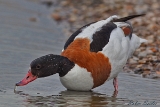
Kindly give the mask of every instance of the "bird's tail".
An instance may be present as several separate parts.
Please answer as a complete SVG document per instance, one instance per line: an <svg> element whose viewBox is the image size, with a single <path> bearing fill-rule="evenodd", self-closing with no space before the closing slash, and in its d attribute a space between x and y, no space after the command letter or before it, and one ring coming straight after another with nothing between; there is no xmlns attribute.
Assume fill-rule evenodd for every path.
<svg viewBox="0 0 160 107"><path fill-rule="evenodd" d="M146 14L141 14L137 15L131 15L126 17L115 19L114 18L113 22L124 22L137 17L144 16Z"/></svg>

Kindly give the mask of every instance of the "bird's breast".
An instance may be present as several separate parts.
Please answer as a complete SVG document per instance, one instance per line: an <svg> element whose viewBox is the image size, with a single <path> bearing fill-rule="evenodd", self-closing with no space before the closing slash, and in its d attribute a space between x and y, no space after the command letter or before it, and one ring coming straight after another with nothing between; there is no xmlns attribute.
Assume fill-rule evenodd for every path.
<svg viewBox="0 0 160 107"><path fill-rule="evenodd" d="M83 91L87 91L91 90L94 85L93 79L91 73L87 71L87 69L81 67L76 64L75 65L65 76L61 77L60 76L60 80L64 87L65 87L70 90Z"/></svg>

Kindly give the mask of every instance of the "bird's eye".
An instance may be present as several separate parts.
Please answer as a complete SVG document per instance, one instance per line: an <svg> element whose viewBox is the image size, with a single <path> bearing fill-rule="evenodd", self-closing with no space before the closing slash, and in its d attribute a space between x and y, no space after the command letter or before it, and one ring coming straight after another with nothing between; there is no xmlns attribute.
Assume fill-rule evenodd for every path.
<svg viewBox="0 0 160 107"><path fill-rule="evenodd" d="M40 69L41 67L42 66L38 64L36 67L36 69Z"/></svg>

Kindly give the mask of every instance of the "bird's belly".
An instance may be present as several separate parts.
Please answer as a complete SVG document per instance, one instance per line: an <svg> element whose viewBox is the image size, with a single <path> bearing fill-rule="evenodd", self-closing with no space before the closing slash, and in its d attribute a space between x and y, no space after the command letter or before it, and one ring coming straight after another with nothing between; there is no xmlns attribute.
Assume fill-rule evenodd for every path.
<svg viewBox="0 0 160 107"><path fill-rule="evenodd" d="M81 91L88 91L92 89L94 84L93 81L93 79L90 72L89 72L84 68L82 68L77 65L75 65L72 70L68 72L65 76L61 77L60 76L60 80L64 87L65 87L70 90Z"/></svg>

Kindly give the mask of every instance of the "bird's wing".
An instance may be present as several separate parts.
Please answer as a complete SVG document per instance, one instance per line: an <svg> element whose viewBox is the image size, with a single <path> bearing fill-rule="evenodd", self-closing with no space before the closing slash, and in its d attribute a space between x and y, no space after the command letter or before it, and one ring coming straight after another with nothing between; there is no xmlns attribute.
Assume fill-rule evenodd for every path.
<svg viewBox="0 0 160 107"><path fill-rule="evenodd" d="M64 50L77 38L82 38L80 37L84 38L86 37L86 38L90 39L90 51L95 52L102 51L102 50L104 47L109 41L110 35L112 31L116 28L117 28L117 24L114 23L119 22L125 22L130 19L144 15L144 14L140 15L134 15L121 18L119 18L116 16L112 16L108 18L105 20L100 21L96 22L93 22L86 25L77 30L76 32L72 34L65 44L64 46ZM126 31L128 34L128 29L123 29L125 30L123 31L127 30Z"/></svg>
<svg viewBox="0 0 160 107"><path fill-rule="evenodd" d="M113 22L110 22L104 25L100 28L98 29L100 30L95 31L94 35L93 33L91 40L92 39L91 43L90 44L90 51L95 52L101 51L104 46L109 42L110 34L111 33L113 29L117 27ZM83 29L84 29L93 23L89 23L91 24L88 24L79 29L74 33L73 33L67 41L64 46L64 50L73 42L77 35L81 33ZM83 35L86 35L84 32ZM80 38L80 37L81 36L77 37Z"/></svg>
<svg viewBox="0 0 160 107"><path fill-rule="evenodd" d="M108 18L107 19L96 22L93 22L86 25L77 30L76 32L71 35L67 41L64 46L64 49L62 50L64 50L78 37L79 38L83 38L88 37L86 38L92 39L92 35L98 30L100 29L98 28L102 28L101 27L109 22L111 22L113 20L119 18L115 15L111 16ZM93 50L92 48L91 50Z"/></svg>

